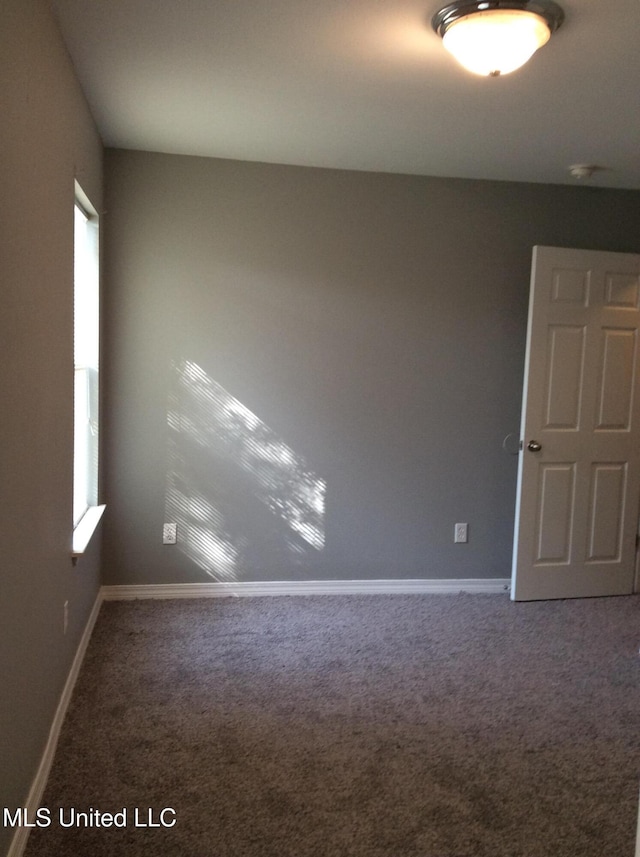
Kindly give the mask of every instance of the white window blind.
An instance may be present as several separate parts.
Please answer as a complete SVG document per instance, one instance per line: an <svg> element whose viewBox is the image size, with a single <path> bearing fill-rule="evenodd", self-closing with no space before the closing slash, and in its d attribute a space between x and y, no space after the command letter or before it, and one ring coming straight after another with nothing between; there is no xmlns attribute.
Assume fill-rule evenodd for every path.
<svg viewBox="0 0 640 857"><path fill-rule="evenodd" d="M76 200L74 215L74 473L73 500L73 522L75 528L89 507L98 504L98 440L99 364L99 269L98 216L88 206Z"/></svg>

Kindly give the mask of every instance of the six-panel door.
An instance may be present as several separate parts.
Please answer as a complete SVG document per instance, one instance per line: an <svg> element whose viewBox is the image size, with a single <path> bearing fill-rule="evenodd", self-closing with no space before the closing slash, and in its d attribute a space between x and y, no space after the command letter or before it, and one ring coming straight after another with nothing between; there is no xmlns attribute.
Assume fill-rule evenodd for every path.
<svg viewBox="0 0 640 857"><path fill-rule="evenodd" d="M640 256L536 246L533 257L521 437L513 569L512 598L519 600L625 594L634 591L635 544L640 496L640 375L638 371L640 314Z"/></svg>

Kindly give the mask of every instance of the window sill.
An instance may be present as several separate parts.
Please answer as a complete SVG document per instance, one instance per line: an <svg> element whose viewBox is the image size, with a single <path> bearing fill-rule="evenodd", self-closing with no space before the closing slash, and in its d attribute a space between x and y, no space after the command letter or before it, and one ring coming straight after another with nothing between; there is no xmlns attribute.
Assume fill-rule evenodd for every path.
<svg viewBox="0 0 640 857"><path fill-rule="evenodd" d="M90 541L98 525L106 507L105 505L89 507L74 529L73 531L71 556L74 560L85 552Z"/></svg>

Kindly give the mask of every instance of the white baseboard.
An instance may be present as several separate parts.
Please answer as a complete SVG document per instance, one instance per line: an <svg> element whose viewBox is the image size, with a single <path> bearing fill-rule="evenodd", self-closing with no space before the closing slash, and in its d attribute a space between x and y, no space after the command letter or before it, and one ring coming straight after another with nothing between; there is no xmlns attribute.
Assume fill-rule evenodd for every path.
<svg viewBox="0 0 640 857"><path fill-rule="evenodd" d="M444 580L408 579L404 580L349 580L229 582L141 585L107 585L102 587L103 600L203 598L263 596L374 594L457 594L461 593L490 594L508 593L510 579L460 579Z"/></svg>
<svg viewBox="0 0 640 857"><path fill-rule="evenodd" d="M42 797L52 765L61 729L79 672L98 616L103 598L101 590L99 591L83 632L58 704L50 730L47 742L39 766L24 807L27 811L27 816L32 819L41 803ZM6 857L22 857L31 828L19 827L16 831Z"/></svg>
<svg viewBox="0 0 640 857"><path fill-rule="evenodd" d="M638 820L636 838L635 857L640 857L640 809L639 807Z"/></svg>

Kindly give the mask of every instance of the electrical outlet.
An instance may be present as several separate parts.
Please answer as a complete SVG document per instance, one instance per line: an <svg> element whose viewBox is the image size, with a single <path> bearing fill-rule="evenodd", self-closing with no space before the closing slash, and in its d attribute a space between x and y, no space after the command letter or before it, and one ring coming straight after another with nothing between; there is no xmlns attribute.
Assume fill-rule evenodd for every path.
<svg viewBox="0 0 640 857"><path fill-rule="evenodd" d="M177 543L177 523L165 523L163 526L163 544L168 545L173 545Z"/></svg>
<svg viewBox="0 0 640 857"><path fill-rule="evenodd" d="M68 600L64 602L63 611L63 634L66 635L68 627L69 609L69 604Z"/></svg>
<svg viewBox="0 0 640 857"><path fill-rule="evenodd" d="M468 543L468 527L467 523L456 523L454 527L454 543Z"/></svg>

